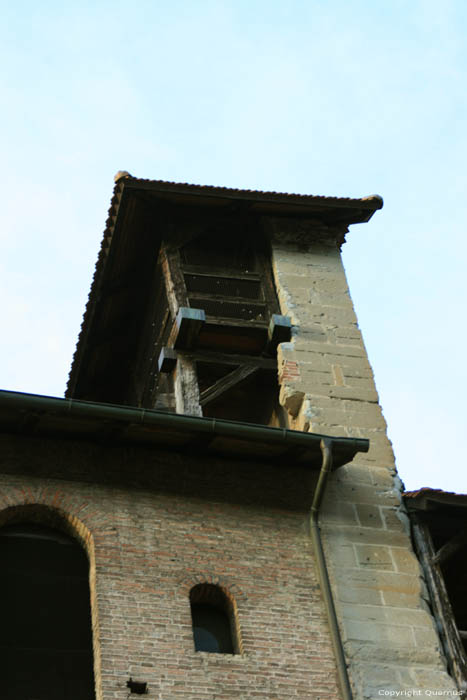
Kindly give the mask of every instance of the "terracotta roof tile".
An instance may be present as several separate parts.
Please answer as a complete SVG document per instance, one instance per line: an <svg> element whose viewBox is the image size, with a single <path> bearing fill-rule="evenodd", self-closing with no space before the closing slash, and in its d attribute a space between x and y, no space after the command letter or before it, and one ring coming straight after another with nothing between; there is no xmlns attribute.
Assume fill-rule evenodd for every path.
<svg viewBox="0 0 467 700"><path fill-rule="evenodd" d="M281 201L290 200L298 200L304 202L310 202L319 201L329 203L346 203L360 205L364 205L368 204L370 208L379 209L383 207L383 200L381 196L376 194L367 196L362 198L332 197L321 195L315 195L244 189L188 183L178 183L170 181L156 180L132 177L127 171L119 171L114 178L116 184L124 180L136 184L141 184L152 185L156 188L166 187L174 191L187 190L194 192L198 192L217 195L251 195L253 199L276 199Z"/></svg>

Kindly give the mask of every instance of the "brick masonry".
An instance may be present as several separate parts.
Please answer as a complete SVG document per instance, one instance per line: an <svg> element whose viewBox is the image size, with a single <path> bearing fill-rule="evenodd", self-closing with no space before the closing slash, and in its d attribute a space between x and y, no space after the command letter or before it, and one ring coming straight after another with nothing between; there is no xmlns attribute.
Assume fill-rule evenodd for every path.
<svg viewBox="0 0 467 700"><path fill-rule="evenodd" d="M447 675L434 622L426 601L427 595L420 568L411 546L407 517L401 504L401 485L396 473L394 457L367 356L349 293L344 270L336 240L342 240L342 232L291 220L265 220L273 241L273 266L282 312L291 316L295 327L292 341L279 347L279 378L281 382L281 403L288 410L291 428L327 434L370 438L369 454L357 455L353 462L335 473L328 487L322 515L325 545L352 685L356 698L376 698L386 691L455 691L454 681Z"/></svg>
<svg viewBox="0 0 467 700"><path fill-rule="evenodd" d="M1 436L2 472L0 479L0 526L13 517L49 519L52 512L55 521L79 538L89 555L98 700L127 700L129 678L148 682L149 697L164 700L183 698L227 700L233 698L303 699L330 700L338 696L334 659L305 523L314 483L309 470L185 456L143 449L35 438ZM190 589L201 581L220 585L235 600L243 648L241 656L194 652L189 599Z"/></svg>

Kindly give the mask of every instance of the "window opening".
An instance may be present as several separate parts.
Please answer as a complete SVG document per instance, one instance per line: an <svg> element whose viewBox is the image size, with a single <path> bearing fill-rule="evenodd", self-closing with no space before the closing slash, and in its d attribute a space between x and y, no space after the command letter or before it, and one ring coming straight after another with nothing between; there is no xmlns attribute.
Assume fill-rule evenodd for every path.
<svg viewBox="0 0 467 700"><path fill-rule="evenodd" d="M238 634L236 627L236 617L233 603L218 586L210 584L201 584L191 589L190 600L195 650L213 653L221 653L230 654L239 653Z"/></svg>
<svg viewBox="0 0 467 700"><path fill-rule="evenodd" d="M144 343L143 361L136 363L137 385L135 403L159 410L270 425L286 425L286 417L279 403L279 387L277 377L277 344L291 339L291 322L281 315L273 280L269 245L262 233L260 222L253 217L238 215L229 220L198 222L187 239L188 230L182 221L180 236L162 240L153 285L153 308L149 316Z"/></svg>
<svg viewBox="0 0 467 700"><path fill-rule="evenodd" d="M93 657L87 556L78 542L61 531L33 523L21 523L0 528L0 553L2 572L0 583L0 614L2 622L0 636L0 650L7 672L2 679L2 700L94 700Z"/></svg>

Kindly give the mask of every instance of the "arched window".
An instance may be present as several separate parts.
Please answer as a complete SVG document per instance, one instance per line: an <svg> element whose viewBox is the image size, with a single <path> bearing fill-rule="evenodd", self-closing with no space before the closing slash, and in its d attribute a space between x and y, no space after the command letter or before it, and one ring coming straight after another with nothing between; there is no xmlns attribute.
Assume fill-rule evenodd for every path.
<svg viewBox="0 0 467 700"><path fill-rule="evenodd" d="M0 621L0 651L5 670L1 683L1 696L3 700L95 700L94 688L88 565L86 554L76 540L59 530L34 523L22 522L0 528Z"/></svg>
<svg viewBox="0 0 467 700"><path fill-rule="evenodd" d="M232 654L241 652L237 625L236 614L234 601L218 586L205 583L195 586L190 593L190 599L195 651Z"/></svg>

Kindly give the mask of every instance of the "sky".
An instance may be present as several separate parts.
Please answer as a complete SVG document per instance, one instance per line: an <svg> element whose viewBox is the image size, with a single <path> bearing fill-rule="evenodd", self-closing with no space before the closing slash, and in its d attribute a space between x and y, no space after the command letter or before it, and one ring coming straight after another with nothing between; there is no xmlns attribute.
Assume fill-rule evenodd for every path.
<svg viewBox="0 0 467 700"><path fill-rule="evenodd" d="M3 4L0 31L1 88L0 137L1 159L0 256L0 388L63 397L111 198L114 173L125 169L136 177L232 187L333 196L363 197L378 192L386 203L368 224L351 226L343 252L344 263L402 479L408 490L426 486L467 493L463 441L467 399L465 287L467 204L467 3L463 0L280 0L157 0L70 2L20 0Z"/></svg>

